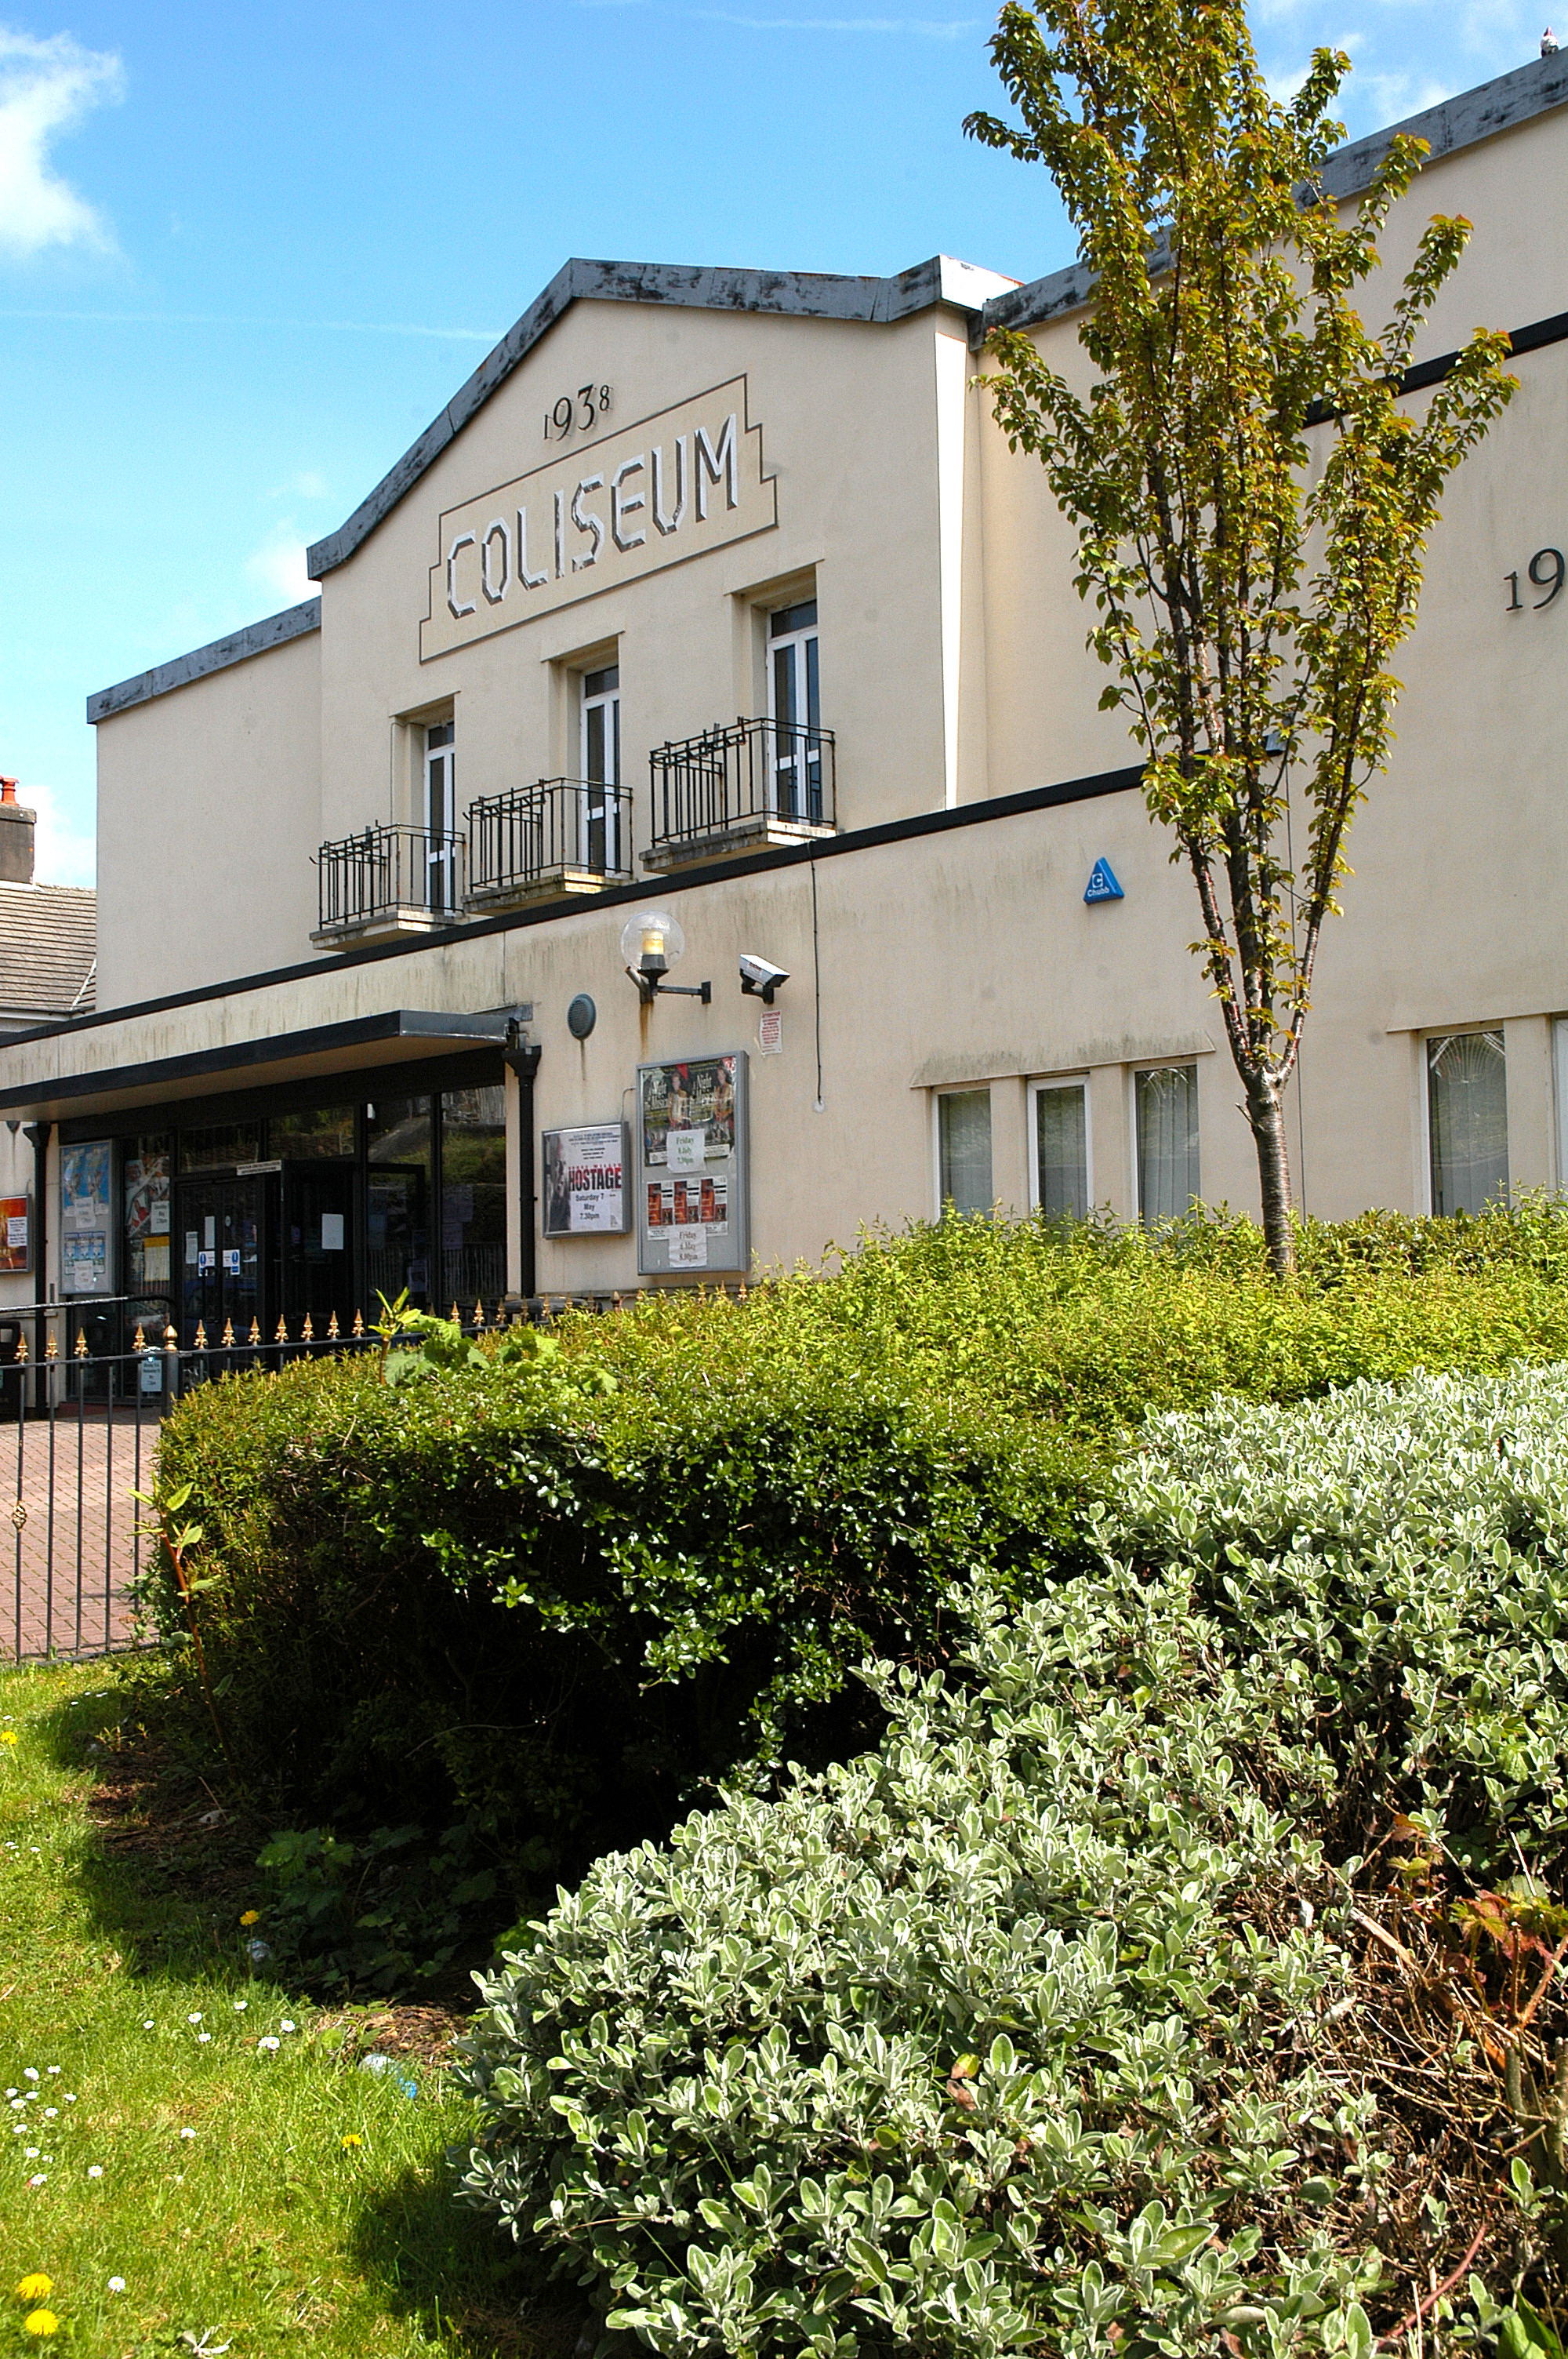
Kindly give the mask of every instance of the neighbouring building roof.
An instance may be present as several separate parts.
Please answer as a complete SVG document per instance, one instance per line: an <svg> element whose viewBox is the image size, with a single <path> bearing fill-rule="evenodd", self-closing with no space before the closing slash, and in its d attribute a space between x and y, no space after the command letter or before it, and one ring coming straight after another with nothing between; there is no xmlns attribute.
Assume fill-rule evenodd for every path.
<svg viewBox="0 0 1568 2359"><path fill-rule="evenodd" d="M92 888L0 881L0 1024L17 1020L30 1023L93 1010L96 951L96 894Z"/></svg>

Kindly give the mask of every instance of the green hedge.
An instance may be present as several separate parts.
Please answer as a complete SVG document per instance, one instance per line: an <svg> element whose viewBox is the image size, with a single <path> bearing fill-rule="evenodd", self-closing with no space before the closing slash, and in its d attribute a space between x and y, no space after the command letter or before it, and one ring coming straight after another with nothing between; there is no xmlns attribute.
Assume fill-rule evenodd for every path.
<svg viewBox="0 0 1568 2359"><path fill-rule="evenodd" d="M1375 1883L1363 1859L1400 1827L1415 1860L1383 1859L1381 1879L1454 1874L1460 1890L1529 1864L1513 1895L1560 1888L1568 1836L1568 1367L1491 1378L1425 1377L1293 1408L1228 1404L1152 1425L1094 1519L1099 1561L1014 1612L979 1611L960 1680L881 1669L891 1727L878 1753L766 1800L741 1796L655 1845L600 1861L484 1986L467 2074L485 2114L463 2192L656 2351L994 2359L1022 2350L1140 2359L1368 2352L1429 2288L1457 2287L1424 2323L1431 2350L1491 2343L1517 2270L1560 2302L1565 2201L1529 2094L1508 2096L1499 2028L1491 2103L1476 2104L1474 2049L1440 2017L1425 2050L1412 2007L1385 2077L1368 2071L1379 1979L1357 1971ZM1400 2211L1391 2196L1431 2160L1434 2122L1453 2136L1448 2188ZM1487 2252L1460 2269L1485 2187ZM1565 2027L1555 1995L1536 2027L1548 2057ZM1554 1944L1568 1915L1541 1908Z"/></svg>
<svg viewBox="0 0 1568 2359"><path fill-rule="evenodd" d="M875 1735L877 1708L852 1672L867 1651L927 1665L945 1659L946 1585L977 1571L1011 1593L1076 1560L1086 1507L1146 1410L1200 1403L1220 1390L1290 1401L1366 1375L1568 1354L1568 1216L1549 1203L1468 1223L1365 1222L1303 1230L1301 1282L1279 1288L1249 1224L1202 1217L1162 1234L966 1221L864 1242L832 1277L784 1278L745 1296L644 1296L613 1317L560 1319L561 1371L609 1369L617 1388L605 1397L524 1364L442 1371L419 1386L388 1388L373 1360L315 1363L211 1386L181 1403L164 1430L163 1483L189 1483L213 1587L200 1605L233 1768L278 1818L359 1835L407 1820L435 1831L463 1818L492 1858L554 1878L607 1848L663 1829L718 1778L842 1756ZM188 1656L178 1647L144 1702L149 1716L211 1747ZM167 1633L182 1625L155 1577L153 1604Z"/></svg>

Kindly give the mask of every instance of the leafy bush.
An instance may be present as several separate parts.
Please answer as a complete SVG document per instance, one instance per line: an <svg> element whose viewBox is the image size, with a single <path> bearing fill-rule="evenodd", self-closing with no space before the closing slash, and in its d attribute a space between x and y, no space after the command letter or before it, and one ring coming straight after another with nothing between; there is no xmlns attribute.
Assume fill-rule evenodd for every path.
<svg viewBox="0 0 1568 2359"><path fill-rule="evenodd" d="M1525 1830L1533 1866L1557 1886L1568 1877L1568 1369L1557 1364L1498 1378L1423 1376L1396 1389L1362 1385L1291 1410L1232 1404L1158 1420L1088 1520L1108 1573L1092 1583L1103 1616L1115 1603L1121 1646L1169 1629L1249 1668L1244 1727L1281 1734L1333 1766L1334 1806L1323 1827L1342 1854L1371 1843L1393 1807L1419 1817L1449 1855L1475 1878L1509 1874ZM1055 1609L1070 1621L1085 1597L1081 1585L1064 1593Z"/></svg>
<svg viewBox="0 0 1568 2359"><path fill-rule="evenodd" d="M1093 1522L1102 1560L1017 1609L981 1608L958 1680L881 1667L872 1676L892 1723L879 1755L685 1822L668 1845L602 1860L487 1984L467 2074L487 2118L463 2173L464 2194L588 2283L609 2321L667 2352L1088 2354L1360 2353L1460 2267L1427 2331L1456 2343L1526 2328L1464 2270L1484 2243L1504 2289L1529 2265L1552 2269L1563 2179L1542 2133L1547 2063L1568 2027L1553 1958L1524 1904L1476 1886L1515 1854L1535 1895L1562 1863L1568 1369L1422 1380L1286 1410L1231 1404L1156 1423ZM1522 2006L1519 1963L1547 1959L1540 2000ZM1552 1945L1568 1930L1568 1911L1532 1902ZM1457 1869L1473 1899L1454 1914L1444 1876ZM1491 1983L1478 1943L1488 1927L1501 1962ZM1386 1999L1390 1952L1411 1971Z"/></svg>
<svg viewBox="0 0 1568 2359"><path fill-rule="evenodd" d="M435 1826L461 1815L488 1837L492 1853L541 1876L574 1871L606 1845L664 1828L694 1796L749 1760L762 1776L783 1751L853 1751L875 1728L871 1703L846 1673L870 1648L921 1656L940 1644L938 1599L972 1565L1009 1582L1087 1498L1088 1451L1038 1423L861 1372L849 1352L813 1363L783 1358L722 1383L689 1385L680 1368L611 1393L574 1384L581 1344L543 1381L530 1361L422 1370L419 1380L384 1385L374 1358L297 1364L277 1376L214 1384L180 1405L164 1430L159 1481L190 1492L211 1586L199 1599L204 1649L231 1764L263 1803L351 1834L402 1818ZM189 1741L211 1749L189 1647L169 1658ZM149 1600L165 1632L182 1630L161 1557ZM153 1681L144 1709L168 1723L169 1704Z"/></svg>
<svg viewBox="0 0 1568 2359"><path fill-rule="evenodd" d="M967 1220L869 1241L828 1278L789 1277L741 1297L645 1294L611 1319L561 1316L550 1333L479 1348L406 1318L387 1362L323 1360L208 1386L181 1403L164 1429L160 1477L201 1527L200 1621L232 1768L273 1814L358 1843L386 1824L460 1825L513 1882L575 1874L601 1850L662 1832L719 1780L741 1775L762 1789L786 1755L817 1767L873 1739L880 1708L850 1674L867 1651L930 1667L947 1656L947 1586L977 1572L1013 1595L1082 1561L1082 1513L1147 1409L1190 1405L1222 1390L1289 1401L1367 1375L1568 1353L1568 1213L1546 1202L1471 1222L1416 1223L1383 1216L1303 1231L1301 1282L1277 1286L1250 1224L1202 1216L1161 1233ZM151 1601L171 1654L146 1684L145 1711L221 1768L166 1565L155 1565Z"/></svg>

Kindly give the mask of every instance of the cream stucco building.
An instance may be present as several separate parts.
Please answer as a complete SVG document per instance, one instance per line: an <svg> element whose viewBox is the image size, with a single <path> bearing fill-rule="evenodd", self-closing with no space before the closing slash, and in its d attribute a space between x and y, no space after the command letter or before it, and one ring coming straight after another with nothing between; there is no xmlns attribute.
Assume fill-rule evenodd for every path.
<svg viewBox="0 0 1568 2359"><path fill-rule="evenodd" d="M1254 1160L1222 1034L1195 960L1190 886L1145 813L1122 723L1102 713L1064 524L1033 462L1010 455L973 377L989 327L1026 325L1070 373L1087 285L1072 269L1026 287L944 257L888 280L571 262L358 510L310 555L320 597L94 696L100 770L97 1012L0 1045L0 1114L38 1126L44 1268L27 1279L134 1321L344 1321L401 1287L438 1304L696 1281L819 1256L867 1223L933 1214L943 1200L1156 1215L1202 1198L1253 1206ZM1433 154L1387 245L1400 267L1430 212L1465 212L1476 232L1422 358L1436 362L1479 321L1514 331L1521 393L1451 490L1405 678L1395 765L1356 824L1346 918L1329 931L1292 1122L1297 1199L1315 1213L1474 1205L1498 1188L1568 1183L1568 965L1560 915L1568 845L1560 714L1568 441L1568 59L1551 56L1415 120ZM1352 200L1381 143L1366 140L1335 159L1335 190Z"/></svg>

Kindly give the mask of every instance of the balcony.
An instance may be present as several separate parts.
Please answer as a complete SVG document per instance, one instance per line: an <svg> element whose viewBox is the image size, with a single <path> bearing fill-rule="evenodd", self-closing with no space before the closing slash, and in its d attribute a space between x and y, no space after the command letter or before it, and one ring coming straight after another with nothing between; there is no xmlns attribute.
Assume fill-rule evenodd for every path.
<svg viewBox="0 0 1568 2359"><path fill-rule="evenodd" d="M653 792L653 843L643 856L644 865L657 871L828 835L835 832L836 777L834 733L814 726L743 718L678 744L667 744L650 755Z"/></svg>
<svg viewBox="0 0 1568 2359"><path fill-rule="evenodd" d="M364 829L362 833L322 844L318 856L319 924L310 940L319 947L342 947L422 937L461 921L466 848L463 837L408 826L386 825Z"/></svg>
<svg viewBox="0 0 1568 2359"><path fill-rule="evenodd" d="M476 915L514 907L534 899L592 893L610 884L629 880L632 873L631 795L625 788L598 782L558 777L475 800L468 810L468 912Z"/></svg>

